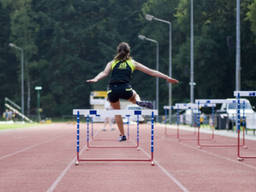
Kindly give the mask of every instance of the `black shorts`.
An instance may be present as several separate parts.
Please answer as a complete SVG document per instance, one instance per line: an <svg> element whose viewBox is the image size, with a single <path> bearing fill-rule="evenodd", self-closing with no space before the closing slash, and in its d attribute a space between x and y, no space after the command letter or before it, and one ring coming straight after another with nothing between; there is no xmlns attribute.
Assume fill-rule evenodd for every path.
<svg viewBox="0 0 256 192"><path fill-rule="evenodd" d="M108 90L108 100L113 103L119 101L120 97L121 99L125 99L127 100L133 96L133 91L131 85L127 83L123 84L110 84Z"/></svg>

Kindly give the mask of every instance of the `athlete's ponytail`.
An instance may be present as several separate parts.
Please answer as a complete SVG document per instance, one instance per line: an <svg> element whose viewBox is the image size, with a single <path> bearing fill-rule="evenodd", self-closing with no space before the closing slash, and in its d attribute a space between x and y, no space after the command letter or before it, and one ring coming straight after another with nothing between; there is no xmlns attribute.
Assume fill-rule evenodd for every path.
<svg viewBox="0 0 256 192"><path fill-rule="evenodd" d="M130 55L130 48L129 44L125 42L121 42L117 47L117 53L115 57L114 56L114 60L119 60L123 61L127 60L131 58Z"/></svg>

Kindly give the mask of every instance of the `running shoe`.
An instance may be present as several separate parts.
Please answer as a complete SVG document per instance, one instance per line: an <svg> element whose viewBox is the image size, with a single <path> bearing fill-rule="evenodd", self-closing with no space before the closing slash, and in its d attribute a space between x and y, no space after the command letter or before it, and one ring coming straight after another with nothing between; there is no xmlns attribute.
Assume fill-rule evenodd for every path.
<svg viewBox="0 0 256 192"><path fill-rule="evenodd" d="M149 109L153 109L153 106L151 102L147 101L136 101L136 104L142 107L149 108Z"/></svg>
<svg viewBox="0 0 256 192"><path fill-rule="evenodd" d="M124 136L120 136L119 142L120 140L120 142L125 141L127 140L125 134Z"/></svg>

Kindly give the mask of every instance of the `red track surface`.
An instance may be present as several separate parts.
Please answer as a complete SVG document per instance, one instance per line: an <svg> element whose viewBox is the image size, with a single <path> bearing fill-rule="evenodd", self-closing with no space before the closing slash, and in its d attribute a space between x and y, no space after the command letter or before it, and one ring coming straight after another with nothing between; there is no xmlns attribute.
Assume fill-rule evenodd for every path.
<svg viewBox="0 0 256 192"><path fill-rule="evenodd" d="M19 191L26 192L31 191L35 192L40 191L61 191L120 192L129 192L133 191L140 192L175 192L179 191L210 192L222 191L243 192L256 192L256 159L247 159L242 162L236 161L236 148L206 148L198 149L195 141L184 141L180 142L174 137L166 137L164 134L164 126L156 126L155 133L155 158L156 164L153 168L149 162L80 162L79 166L74 165L76 150L76 124L54 124L50 125L44 125L37 127L4 131L0 131L0 192ZM81 158L148 158L150 149L150 125L140 125L140 144L141 150L131 149L91 149L88 151L83 148L86 140L85 133L85 125L83 125L81 131ZM135 126L131 126L131 137L130 141L122 143L114 141L95 141L91 144L98 145L130 145L135 143L136 135ZM94 138L108 138L113 139L118 137L118 132L107 130L107 132L101 131L102 125L96 124L94 127L97 134ZM242 149L242 154L251 155L256 155L256 141L246 141L247 149ZM236 143L236 139L215 135L216 143ZM175 130L169 129L168 133L175 134ZM210 141L204 141L201 143L210 143Z"/></svg>

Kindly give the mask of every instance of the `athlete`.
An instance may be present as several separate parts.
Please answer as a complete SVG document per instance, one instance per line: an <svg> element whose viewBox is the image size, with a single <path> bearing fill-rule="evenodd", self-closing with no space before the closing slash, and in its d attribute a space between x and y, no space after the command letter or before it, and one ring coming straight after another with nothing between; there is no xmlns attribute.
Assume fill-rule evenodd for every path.
<svg viewBox="0 0 256 192"><path fill-rule="evenodd" d="M143 72L151 76L158 77L166 80L170 83L178 83L179 81L164 74L158 71L151 69L136 61L131 58L130 53L130 48L129 44L125 42L121 42L117 47L117 52L115 56L112 61L108 62L104 70L92 79L86 81L90 83L94 83L106 77L111 71L111 78L109 83L108 92L108 99L113 109L120 109L120 103L119 99L125 99L131 102L140 106L152 109L153 107L152 103L144 101L140 101L140 98L136 92L132 88L130 84L132 74L134 70L138 70ZM125 141L126 137L124 133L123 122L121 115L116 115L115 118L117 124L120 132L120 141Z"/></svg>

